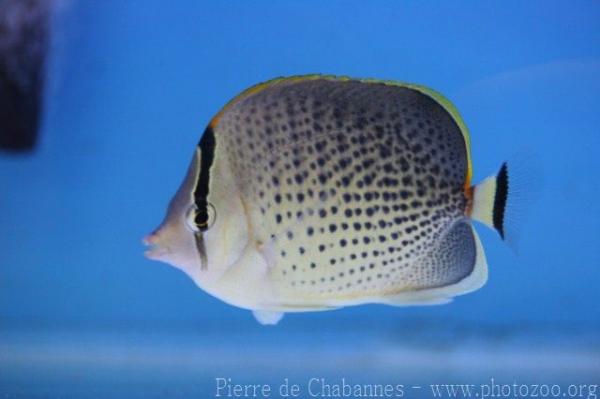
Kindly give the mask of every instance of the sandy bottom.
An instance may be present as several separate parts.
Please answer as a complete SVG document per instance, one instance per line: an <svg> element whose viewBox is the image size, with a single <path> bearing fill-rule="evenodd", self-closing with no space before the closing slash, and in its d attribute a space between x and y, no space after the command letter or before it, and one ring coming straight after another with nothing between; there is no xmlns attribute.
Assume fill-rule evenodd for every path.
<svg viewBox="0 0 600 399"><path fill-rule="evenodd" d="M299 331L295 332L257 329L250 332L228 331L157 331L124 330L99 332L95 329L51 330L43 329L14 329L0 333L0 398L59 398L134 398L285 397L285 388L297 384L299 397L398 397L398 393L410 398L435 397L431 384L473 384L475 397L482 397L488 389L500 389L507 384L558 384L561 390L560 397L573 397L568 391L570 384L600 384L600 344L596 334L541 336L529 334L515 334L499 337L477 335L464 338L459 335L445 337L360 330ZM589 398L596 397L586 390L573 396ZM372 391L378 384L380 390L389 384L388 394ZM243 385L244 391L238 395L234 389L236 384ZM348 396L342 386L350 385L354 391ZM264 385L270 386L268 397L261 391ZM260 385L255 390L244 385Z"/></svg>

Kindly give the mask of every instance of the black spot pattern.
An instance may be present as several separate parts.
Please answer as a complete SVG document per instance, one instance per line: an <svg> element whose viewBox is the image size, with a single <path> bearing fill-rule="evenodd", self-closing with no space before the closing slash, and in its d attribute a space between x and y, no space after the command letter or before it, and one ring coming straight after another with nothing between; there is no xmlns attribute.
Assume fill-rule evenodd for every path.
<svg viewBox="0 0 600 399"><path fill-rule="evenodd" d="M422 262L426 256L447 265L447 257L469 255L470 247L457 255L453 253L454 240L433 258L429 254L445 231L464 215L467 202L463 190L467 168L466 147L463 135L450 114L432 98L413 89L377 83L323 79L300 81L282 81L242 99L227 107L215 129L217 140L222 140L228 163L243 194L253 226L258 224L256 241L274 244L276 254L287 253L286 257L278 256L272 271L274 281L284 287L307 295L327 297L370 295L441 286L456 281L458 271L451 266L440 267L434 261Z"/></svg>

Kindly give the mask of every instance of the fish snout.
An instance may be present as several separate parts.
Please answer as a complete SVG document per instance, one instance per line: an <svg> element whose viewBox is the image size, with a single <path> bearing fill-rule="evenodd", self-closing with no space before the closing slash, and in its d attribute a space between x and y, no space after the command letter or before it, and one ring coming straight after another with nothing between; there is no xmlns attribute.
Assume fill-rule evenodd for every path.
<svg viewBox="0 0 600 399"><path fill-rule="evenodd" d="M152 232L144 237L142 241L144 245L150 247L143 253L148 259L157 260L161 260L170 253L169 247L165 245L161 241L160 228Z"/></svg>

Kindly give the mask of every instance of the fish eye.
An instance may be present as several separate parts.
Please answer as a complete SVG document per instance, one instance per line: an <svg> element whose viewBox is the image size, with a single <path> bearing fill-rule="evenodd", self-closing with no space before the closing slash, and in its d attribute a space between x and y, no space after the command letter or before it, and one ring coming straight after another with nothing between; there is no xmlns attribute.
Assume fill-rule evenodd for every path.
<svg viewBox="0 0 600 399"><path fill-rule="evenodd" d="M187 228L194 233L202 232L207 230L211 228L214 224L216 220L216 210L214 206L210 203L206 203L204 209L200 208L195 204L193 204L188 208L185 219Z"/></svg>
<svg viewBox="0 0 600 399"><path fill-rule="evenodd" d="M205 230L209 229L213 226L215 222L217 217L216 209L210 202L208 203L207 204L207 215L206 226Z"/></svg>

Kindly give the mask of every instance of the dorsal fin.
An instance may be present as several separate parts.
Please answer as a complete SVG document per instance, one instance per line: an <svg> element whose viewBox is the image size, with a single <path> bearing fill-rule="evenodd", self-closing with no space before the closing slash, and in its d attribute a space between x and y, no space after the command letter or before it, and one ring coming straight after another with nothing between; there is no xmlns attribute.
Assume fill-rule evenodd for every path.
<svg viewBox="0 0 600 399"><path fill-rule="evenodd" d="M466 149L467 163L467 170L465 178L465 190L470 188L472 173L472 168L470 144L470 135L465 123L457 109L444 95L426 86L399 81L387 80L382 80L370 78L353 78L345 76L341 76L322 74L308 74L286 77L278 77L255 85L243 91L227 103L210 121L209 126L213 128L217 125L220 118L227 108L239 101L279 83L288 83L308 81L321 79L324 80L344 82L360 82L402 87L412 89L426 95L434 100L448 112L456 123L462 133Z"/></svg>

